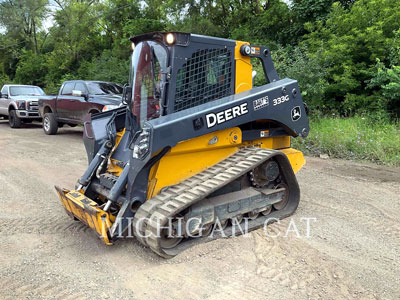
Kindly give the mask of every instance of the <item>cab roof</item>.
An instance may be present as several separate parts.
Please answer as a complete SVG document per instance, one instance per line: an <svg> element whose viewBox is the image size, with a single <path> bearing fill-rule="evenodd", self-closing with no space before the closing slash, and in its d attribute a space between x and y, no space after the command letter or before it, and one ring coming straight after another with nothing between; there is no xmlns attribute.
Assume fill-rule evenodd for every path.
<svg viewBox="0 0 400 300"><path fill-rule="evenodd" d="M190 41L194 40L198 41L203 41L207 43L213 43L224 44L228 46L231 46L235 44L234 40L208 36L181 32L171 31L173 32L155 32L147 33L131 37L130 39L135 45L142 41L151 40L159 42L167 46L177 45L182 46L189 46ZM175 42L172 44L168 44L166 41L166 36L169 34L173 34L175 37Z"/></svg>

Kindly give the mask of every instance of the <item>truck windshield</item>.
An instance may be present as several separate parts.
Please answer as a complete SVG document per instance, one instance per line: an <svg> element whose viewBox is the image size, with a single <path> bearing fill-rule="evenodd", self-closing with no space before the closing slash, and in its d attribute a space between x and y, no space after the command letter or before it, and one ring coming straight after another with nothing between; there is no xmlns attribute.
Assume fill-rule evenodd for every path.
<svg viewBox="0 0 400 300"><path fill-rule="evenodd" d="M88 86L89 94L94 95L101 95L118 94L122 94L123 90L123 87L117 84L104 82L89 82L87 86Z"/></svg>
<svg viewBox="0 0 400 300"><path fill-rule="evenodd" d="M138 43L132 55L131 67L132 93L133 100L132 105L132 113L136 116L138 123L141 127L145 121L160 117L161 99L163 84L165 81L168 54L166 49L161 44L151 41L144 41L139 43Z"/></svg>
<svg viewBox="0 0 400 300"><path fill-rule="evenodd" d="M42 89L38 87L22 86L14 86L10 87L10 95L13 96L28 95L37 96L41 96L45 95L45 94Z"/></svg>

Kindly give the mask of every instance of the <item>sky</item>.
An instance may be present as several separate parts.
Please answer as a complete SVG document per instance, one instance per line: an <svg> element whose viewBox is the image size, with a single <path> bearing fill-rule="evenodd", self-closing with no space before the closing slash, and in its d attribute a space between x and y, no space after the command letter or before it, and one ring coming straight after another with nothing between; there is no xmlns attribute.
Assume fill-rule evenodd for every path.
<svg viewBox="0 0 400 300"><path fill-rule="evenodd" d="M52 0L50 0L49 3L50 4L46 7L48 8L50 12L49 15L43 23L43 28L47 33L50 27L51 28L53 26L54 22L54 18L53 16L55 11L59 9L59 6Z"/></svg>

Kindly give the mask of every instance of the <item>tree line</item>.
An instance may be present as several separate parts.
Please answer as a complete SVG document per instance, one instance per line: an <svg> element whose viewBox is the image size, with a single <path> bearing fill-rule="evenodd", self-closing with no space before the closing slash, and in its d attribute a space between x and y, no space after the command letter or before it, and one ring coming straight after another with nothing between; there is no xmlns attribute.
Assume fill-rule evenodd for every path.
<svg viewBox="0 0 400 300"><path fill-rule="evenodd" d="M279 0L220 0L216 1L202 0L52 0L0 0L0 85L9 82L39 85L49 93L56 93L62 81L72 79L104 80L124 83L128 81L130 48L129 36L154 31L181 31L246 41L269 47L276 67L281 77L289 77L298 80L305 100L314 113L333 113L338 115L371 114L381 117L398 117L400 113L400 0L293 0L287 3ZM256 78L256 84L262 84L262 79Z"/></svg>

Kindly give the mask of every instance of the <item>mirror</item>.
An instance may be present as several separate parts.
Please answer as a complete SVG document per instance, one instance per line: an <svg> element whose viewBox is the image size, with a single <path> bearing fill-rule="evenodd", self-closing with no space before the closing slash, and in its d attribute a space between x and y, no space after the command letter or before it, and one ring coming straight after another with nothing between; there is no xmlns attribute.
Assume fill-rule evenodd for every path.
<svg viewBox="0 0 400 300"><path fill-rule="evenodd" d="M87 101L89 99L89 95L88 95L83 92L79 90L73 90L72 92L72 96L77 97L82 97Z"/></svg>
<svg viewBox="0 0 400 300"><path fill-rule="evenodd" d="M128 105L128 107L130 106L132 99L132 87L131 87L127 84L125 84L123 88L122 102L124 105Z"/></svg>
<svg viewBox="0 0 400 300"><path fill-rule="evenodd" d="M82 91L77 90L73 90L72 92L72 96L77 97L82 97L83 96Z"/></svg>

